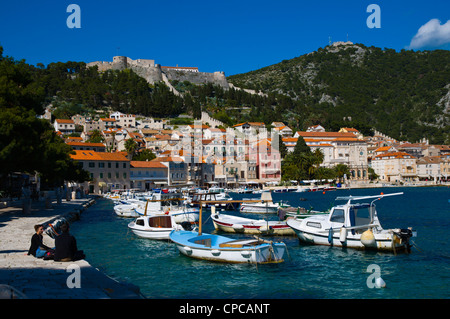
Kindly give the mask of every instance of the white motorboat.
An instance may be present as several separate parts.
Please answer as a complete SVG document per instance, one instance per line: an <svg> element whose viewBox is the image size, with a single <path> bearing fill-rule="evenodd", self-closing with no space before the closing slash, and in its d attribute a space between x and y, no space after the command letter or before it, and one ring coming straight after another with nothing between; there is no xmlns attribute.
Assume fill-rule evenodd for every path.
<svg viewBox="0 0 450 319"><path fill-rule="evenodd" d="M245 213L277 213L279 209L284 207L289 207L288 204L282 202L278 203L274 203L271 195L270 191L264 191L261 195L261 202L243 202L240 206L240 212Z"/></svg>
<svg viewBox="0 0 450 319"><path fill-rule="evenodd" d="M136 212L136 208L143 207L145 206L146 202L141 200L133 199L129 200L123 201L122 202L114 206L114 210L117 215L121 217L128 217L126 218L132 217L136 217L140 215Z"/></svg>
<svg viewBox="0 0 450 319"><path fill-rule="evenodd" d="M354 248L359 249L367 249L391 251L395 253L401 250L410 250L410 246L409 239L417 235L411 228L405 229L383 229L378 218L374 202L388 196L402 195L404 193L393 193L370 196L357 196L337 197L336 200L347 200L347 204L334 206L328 214L323 214L305 218L296 218L288 219L287 223L295 231L298 236L300 241L312 244ZM373 200L369 203L353 203L361 200Z"/></svg>
<svg viewBox="0 0 450 319"><path fill-rule="evenodd" d="M235 191L238 193L243 194L249 194L253 193L254 190L250 188L245 187L243 188L239 188Z"/></svg>
<svg viewBox="0 0 450 319"><path fill-rule="evenodd" d="M149 215L145 216L141 216L137 218L132 222L128 223L128 228L136 235L141 238L154 239L158 240L169 239L169 235L171 231L175 230L181 230L182 226L176 223L175 222L173 216L169 215L158 216L154 215Z"/></svg>
<svg viewBox="0 0 450 319"><path fill-rule="evenodd" d="M198 222L199 216L199 211L197 208L189 207L184 203L184 199L181 194L177 193L154 193L146 202L144 206L136 207L135 211L140 215L169 215L173 216L176 223L180 224L186 222L194 223Z"/></svg>
<svg viewBox="0 0 450 319"><path fill-rule="evenodd" d="M295 233L291 227L287 225L286 221L281 221L273 220L271 221L263 219L255 220L257 219L246 218L232 215L222 214L217 212L211 214L211 218L213 222L215 229L231 233L239 233L261 235L295 235Z"/></svg>

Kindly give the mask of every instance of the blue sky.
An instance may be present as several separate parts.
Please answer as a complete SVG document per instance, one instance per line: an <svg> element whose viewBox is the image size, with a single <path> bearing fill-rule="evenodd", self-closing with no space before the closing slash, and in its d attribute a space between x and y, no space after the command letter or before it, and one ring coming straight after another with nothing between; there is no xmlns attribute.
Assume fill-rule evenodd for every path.
<svg viewBox="0 0 450 319"><path fill-rule="evenodd" d="M330 37L332 42L349 40L355 43L398 50L412 48L417 50L430 49L450 49L450 4L449 0L371 0L309 1L279 0L177 1L158 1L74 0L8 1L2 0L0 7L0 44L4 49L4 54L19 59L25 59L29 64L74 61L111 61L114 55L123 55L135 59L152 59L164 66L195 66L204 72L224 71L226 75L248 72L311 52L328 45ZM70 14L65 11L70 4L77 4L81 9L81 28L68 29L66 21ZM368 28L366 21L372 12L366 12L369 4L377 4L380 8L381 28Z"/></svg>

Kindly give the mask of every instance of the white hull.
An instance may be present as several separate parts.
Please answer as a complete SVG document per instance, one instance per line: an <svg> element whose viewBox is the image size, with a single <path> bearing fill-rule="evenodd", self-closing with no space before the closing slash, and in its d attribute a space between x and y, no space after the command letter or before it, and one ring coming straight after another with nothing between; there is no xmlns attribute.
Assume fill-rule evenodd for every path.
<svg viewBox="0 0 450 319"><path fill-rule="evenodd" d="M134 221L129 223L128 227L133 233L139 237L143 238L159 240L168 239L170 234L173 230L179 230L183 228L180 225L176 224L173 217L165 215L166 216L147 216L139 217Z"/></svg>
<svg viewBox="0 0 450 319"><path fill-rule="evenodd" d="M114 206L114 210L117 216L124 217L128 218L131 217L136 217L140 215L135 211L135 210L136 207L132 205L121 204L123 205L118 205Z"/></svg>
<svg viewBox="0 0 450 319"><path fill-rule="evenodd" d="M130 228L134 234L138 236L139 237L149 239L160 240L169 239L170 232L174 229L172 228L165 229L157 228L156 228L145 230L136 229Z"/></svg>
<svg viewBox="0 0 450 319"><path fill-rule="evenodd" d="M220 262L237 263L258 263L277 262L271 256L270 248L267 246L255 249L237 249L233 251L227 250L206 249L194 248L176 244L179 251L184 255L194 258L207 260ZM277 261L282 263L283 259L278 256L283 256L286 247L273 247L276 251Z"/></svg>
<svg viewBox="0 0 450 319"><path fill-rule="evenodd" d="M361 234L352 235L350 231L347 231L347 236L345 241L341 242L340 239L340 229L336 229L333 233L331 242L330 243L329 232L315 233L300 226L297 220L290 220L287 225L291 226L299 238L300 241L310 244L352 248L359 249L364 249L385 250L392 251L394 242L397 250L401 250L402 245L396 242L393 234L387 230L382 231L379 233L374 232L375 240L375 244L369 247L364 245L361 241Z"/></svg>

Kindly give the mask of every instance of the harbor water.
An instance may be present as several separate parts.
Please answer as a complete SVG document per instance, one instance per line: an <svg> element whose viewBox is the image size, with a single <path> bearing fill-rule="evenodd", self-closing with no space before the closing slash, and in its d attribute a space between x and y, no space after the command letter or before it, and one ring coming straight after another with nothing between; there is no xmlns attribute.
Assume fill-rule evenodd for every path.
<svg viewBox="0 0 450 319"><path fill-rule="evenodd" d="M78 247L84 251L88 262L116 280L129 282L140 287L141 293L148 298L171 299L376 299L443 299L450 298L450 187L390 187L388 188L339 190L324 192L284 193L272 193L273 202L286 201L292 206L323 211L334 205L336 196L358 196L405 192L400 196L386 197L376 203L379 218L383 228L403 228L412 227L417 233L417 237L412 238L414 245L410 253L397 254L349 249L335 247L304 245L295 236L271 237L266 239L285 242L289 250L283 263L258 265L252 264L227 264L194 259L181 255L173 243L139 238L126 227L132 219L121 218L114 213L112 200L98 199L96 204L82 214L81 220L72 224L71 231L77 239ZM216 233L208 210L203 217L203 232ZM238 212L226 212L232 214L254 218L278 219L276 215L242 214ZM386 282L386 288L371 288L376 274ZM234 199L259 198L260 194L243 194L229 193ZM249 235L225 234L230 237L245 237Z"/></svg>

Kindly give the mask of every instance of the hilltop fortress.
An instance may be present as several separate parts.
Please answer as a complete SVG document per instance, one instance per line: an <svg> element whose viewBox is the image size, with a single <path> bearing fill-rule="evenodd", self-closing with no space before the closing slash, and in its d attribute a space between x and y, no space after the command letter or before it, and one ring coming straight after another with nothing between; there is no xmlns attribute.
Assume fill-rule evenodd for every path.
<svg viewBox="0 0 450 319"><path fill-rule="evenodd" d="M197 67L166 67L155 64L155 60L141 59L133 60L124 56L114 56L112 62L107 62L99 61L87 63L87 67L97 66L99 71L102 72L109 70L121 70L130 69L140 76L146 79L151 84L161 81L165 82L172 90L174 90L169 81L171 80L186 81L196 84L202 84L211 83L222 86L223 88L228 89L229 85L226 79L224 72L219 71L213 73L199 72Z"/></svg>

